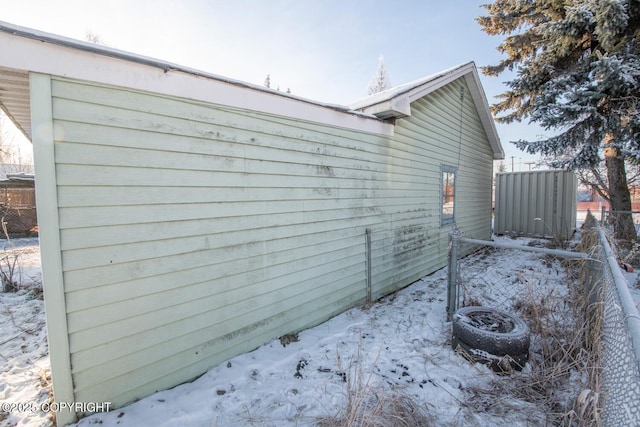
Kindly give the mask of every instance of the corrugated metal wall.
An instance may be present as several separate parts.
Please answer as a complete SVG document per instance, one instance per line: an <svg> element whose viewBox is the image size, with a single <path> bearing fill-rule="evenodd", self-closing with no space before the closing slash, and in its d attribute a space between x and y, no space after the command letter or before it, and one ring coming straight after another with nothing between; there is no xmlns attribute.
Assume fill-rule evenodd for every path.
<svg viewBox="0 0 640 427"><path fill-rule="evenodd" d="M495 187L495 206L494 233L499 235L504 234L569 238L575 230L576 224L576 200L577 180L573 171L551 170L536 171L505 173L496 174Z"/></svg>

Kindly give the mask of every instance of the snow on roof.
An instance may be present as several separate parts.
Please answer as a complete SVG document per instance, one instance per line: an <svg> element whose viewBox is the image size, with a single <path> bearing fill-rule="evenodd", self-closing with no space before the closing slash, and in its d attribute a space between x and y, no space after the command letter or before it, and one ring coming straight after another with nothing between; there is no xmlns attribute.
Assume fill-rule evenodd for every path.
<svg viewBox="0 0 640 427"><path fill-rule="evenodd" d="M25 44L15 47L14 55L8 47L0 67L0 82L7 81L8 75L18 70L33 71L82 79L92 79L97 82L124 86L133 85L143 90L157 91L171 95L191 97L204 101L221 103L242 108L253 108L257 110L286 115L296 118L330 122L338 120L337 125L362 129L391 135L393 126L385 120L410 116L412 102L461 77L465 77L496 159L505 158L475 65L471 62L377 93L347 106L316 101L264 87L141 55L23 27L0 21L0 36L4 33L25 40L45 42L37 46L41 49L61 48L56 52L36 50L33 45L27 46L35 52L30 55L24 54ZM17 76L11 75L12 79L20 78L19 85L23 90L19 93L15 89L12 97L0 98L0 106L27 136L31 137L31 127L28 103L28 73ZM190 91L186 87L186 79L193 77L227 87L219 90L204 90L194 84ZM162 70L160 75L152 73L142 79L134 65L140 65ZM93 55L89 59L96 62L99 58L117 60L119 64L101 63L88 66L87 54ZM330 111L348 114L352 119L341 119ZM254 94L238 96L237 89L248 90ZM53 54L66 56L57 61L47 60ZM121 70L124 64L132 64L131 72ZM279 99L287 102L274 102L269 100ZM234 93L229 87L237 88ZM169 84L172 77L174 84Z"/></svg>
<svg viewBox="0 0 640 427"><path fill-rule="evenodd" d="M472 63L466 63L468 64L459 65L440 72L411 81L368 96L360 99L351 104L350 107L355 110L359 110L363 108L383 102L404 94L412 90L425 84L448 75L455 71L467 66Z"/></svg>
<svg viewBox="0 0 640 427"><path fill-rule="evenodd" d="M29 174L22 172L18 172L20 173L7 173L6 176L7 180L14 181L34 181L35 179L35 175L33 174Z"/></svg>
<svg viewBox="0 0 640 427"><path fill-rule="evenodd" d="M465 63L429 76L424 77L369 96L350 104L351 109L374 115L382 119L399 118L411 116L411 103L448 84L460 78L464 78L466 82L488 139L494 153L494 159L504 159L504 154L480 79L474 62Z"/></svg>
<svg viewBox="0 0 640 427"><path fill-rule="evenodd" d="M18 26L0 20L0 31L23 37L83 51L98 54L160 68L165 72L174 71L181 71L192 75L216 80L238 86L270 93L274 95L290 98L341 111L365 116L374 117L363 112L351 110L348 106L317 101L255 84L234 79L170 62L98 44L71 38L34 29Z"/></svg>
<svg viewBox="0 0 640 427"><path fill-rule="evenodd" d="M33 72L82 80L190 99L242 109L248 109L302 120L306 120L389 136L393 135L393 125L371 114L352 110L347 106L315 101L298 96L168 62L104 46L65 37L0 21L0 45L4 46L0 60L0 107L28 139L32 138L30 106L29 74Z"/></svg>

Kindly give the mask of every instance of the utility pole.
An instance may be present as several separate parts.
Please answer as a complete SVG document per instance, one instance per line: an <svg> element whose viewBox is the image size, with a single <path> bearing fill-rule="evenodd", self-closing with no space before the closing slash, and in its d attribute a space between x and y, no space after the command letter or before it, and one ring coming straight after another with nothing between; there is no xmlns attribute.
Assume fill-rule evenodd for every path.
<svg viewBox="0 0 640 427"><path fill-rule="evenodd" d="M516 156L511 156L511 172L514 172L514 157Z"/></svg>

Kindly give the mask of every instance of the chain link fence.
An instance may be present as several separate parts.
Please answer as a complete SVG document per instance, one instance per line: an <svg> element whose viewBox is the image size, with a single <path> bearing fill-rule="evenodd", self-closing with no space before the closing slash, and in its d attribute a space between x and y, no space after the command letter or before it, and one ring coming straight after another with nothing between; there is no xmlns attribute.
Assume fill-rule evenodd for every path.
<svg viewBox="0 0 640 427"><path fill-rule="evenodd" d="M631 213L636 232L636 236L640 235L640 211L607 211L606 209L602 209L600 216L600 224L609 230L614 230L619 227L622 222L622 216Z"/></svg>
<svg viewBox="0 0 640 427"><path fill-rule="evenodd" d="M2 222L2 230L0 230L0 236L4 238L6 232L12 237L37 235L37 219L35 199L35 190L32 186L22 188L0 188L0 218Z"/></svg>
<svg viewBox="0 0 640 427"><path fill-rule="evenodd" d="M598 236L590 247L581 241L580 248L584 253L546 248L552 241L539 239L519 239L515 242L505 237L491 242L469 239L455 233L451 235L449 265L449 286L447 316L450 321L458 307L480 305L501 309L520 317L528 323L532 332L532 347L541 345L541 329L553 327L566 330L567 340L576 333L569 328L580 324L584 329L584 341L593 340L592 344L579 343L580 349L574 351L594 353L586 359L593 377L589 379L590 385L583 390L570 412L579 406L584 413L590 405L594 424L560 424L572 425L640 426L640 318L605 233L591 214L585 222L584 234L591 233ZM565 346L562 338L554 346Z"/></svg>
<svg viewBox="0 0 640 427"><path fill-rule="evenodd" d="M640 426L640 317L629 290L626 280L623 276L614 252L615 245L610 242L604 229L597 222L592 216L587 218L585 226L597 235L597 242L591 256L597 260L591 261L593 275L588 282L588 285L603 303L604 311L602 326L602 360L603 426Z"/></svg>
<svg viewBox="0 0 640 427"><path fill-rule="evenodd" d="M564 258L573 259L585 259L587 254L561 250L547 249L545 240L535 239L521 239L528 244L509 243L510 238L499 242L491 242L466 238L452 233L449 260L449 291L447 312L449 320L460 306L479 305L487 305L517 312L524 300L538 302L567 297L568 287L563 286L566 282L566 270L558 259ZM523 251L531 255L526 257L520 256Z"/></svg>

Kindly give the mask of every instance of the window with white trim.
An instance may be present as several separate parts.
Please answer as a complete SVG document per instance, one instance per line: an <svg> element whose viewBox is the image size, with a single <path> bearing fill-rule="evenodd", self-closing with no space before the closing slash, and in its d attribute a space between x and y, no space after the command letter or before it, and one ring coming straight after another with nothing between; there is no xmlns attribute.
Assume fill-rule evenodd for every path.
<svg viewBox="0 0 640 427"><path fill-rule="evenodd" d="M456 168L451 166L441 165L441 225L453 224L455 221L455 200L456 178Z"/></svg>

